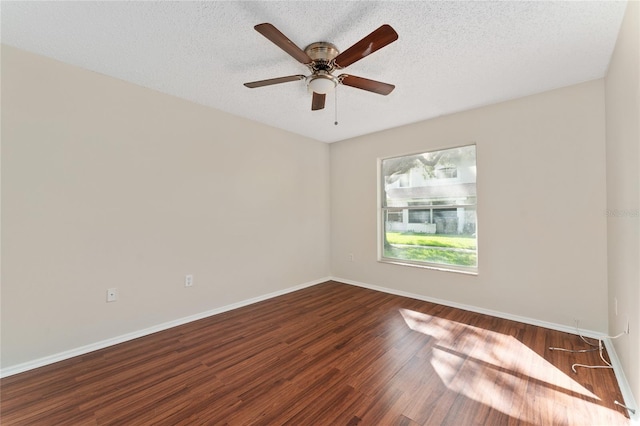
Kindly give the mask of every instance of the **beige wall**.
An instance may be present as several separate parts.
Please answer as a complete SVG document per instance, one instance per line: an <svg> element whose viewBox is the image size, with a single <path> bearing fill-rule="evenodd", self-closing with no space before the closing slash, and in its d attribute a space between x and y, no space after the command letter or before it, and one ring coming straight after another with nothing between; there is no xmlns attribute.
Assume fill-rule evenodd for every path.
<svg viewBox="0 0 640 426"><path fill-rule="evenodd" d="M600 332L607 332L607 307L605 155L604 81L598 80L541 94L402 127L333 144L331 152L331 240L332 274L340 278L517 316L574 327L574 319L579 319L582 328ZM377 262L377 208L376 162L378 158L456 146L470 143L477 143L478 197L479 273L475 276L381 263ZM348 253L354 253L355 262L349 260Z"/></svg>
<svg viewBox="0 0 640 426"><path fill-rule="evenodd" d="M614 341L616 351L636 399L640 398L640 219L638 215L640 208L640 2L629 2L621 30L606 79L607 207L609 214L607 225L608 235L609 332L614 335L625 329L628 320L630 333ZM615 307L616 299L618 307L616 316Z"/></svg>
<svg viewBox="0 0 640 426"><path fill-rule="evenodd" d="M272 292L274 292L329 276L329 146L321 143L81 69L2 46L2 364L4 368ZM106 288L118 287L120 301L106 304ZM195 286L186 289L183 282L187 273L194 274Z"/></svg>

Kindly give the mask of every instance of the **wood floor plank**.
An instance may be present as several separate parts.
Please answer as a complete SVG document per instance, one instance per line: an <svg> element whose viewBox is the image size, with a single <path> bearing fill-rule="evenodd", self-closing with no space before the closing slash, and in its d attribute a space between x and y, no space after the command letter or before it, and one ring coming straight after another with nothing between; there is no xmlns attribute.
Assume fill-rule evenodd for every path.
<svg viewBox="0 0 640 426"><path fill-rule="evenodd" d="M589 424L630 425L627 415L613 400L622 400L612 369L570 371L573 363L601 364L598 352L579 354L548 350L550 346L580 349L591 347L575 335L334 282L328 282L0 380L0 422L4 425L107 425L124 424L147 425L270 425L274 424L311 425L503 425Z"/></svg>

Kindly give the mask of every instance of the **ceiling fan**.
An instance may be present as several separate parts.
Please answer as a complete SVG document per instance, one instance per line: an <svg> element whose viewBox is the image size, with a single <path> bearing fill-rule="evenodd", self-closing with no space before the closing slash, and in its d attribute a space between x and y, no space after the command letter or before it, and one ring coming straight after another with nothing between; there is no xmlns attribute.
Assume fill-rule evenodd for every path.
<svg viewBox="0 0 640 426"><path fill-rule="evenodd" d="M326 94L335 89L337 85L341 84L383 95L387 95L395 89L394 85L347 74L341 74L336 77L332 74L335 70L344 68L382 48L398 39L398 35L392 27L386 24L381 26L346 50L340 53L336 46L327 42L314 42L302 50L270 23L262 23L253 28L295 59L309 68L311 74L307 76L301 74L244 83L247 88L254 88L301 80L306 80L307 87L313 94L311 110L322 110L325 105Z"/></svg>

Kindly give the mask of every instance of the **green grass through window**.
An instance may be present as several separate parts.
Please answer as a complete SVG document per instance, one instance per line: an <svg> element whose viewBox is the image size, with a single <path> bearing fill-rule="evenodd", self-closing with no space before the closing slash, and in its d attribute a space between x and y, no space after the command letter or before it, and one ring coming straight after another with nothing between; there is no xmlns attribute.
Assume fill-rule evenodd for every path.
<svg viewBox="0 0 640 426"><path fill-rule="evenodd" d="M408 234L387 232L387 241L393 246L389 247L385 247L384 256L389 258L462 266L477 266L476 238L472 236L446 235L420 234Z"/></svg>
<svg viewBox="0 0 640 426"><path fill-rule="evenodd" d="M387 232L387 241L391 244L408 245L455 248L476 250L476 238L472 236L452 235L448 235L401 233Z"/></svg>

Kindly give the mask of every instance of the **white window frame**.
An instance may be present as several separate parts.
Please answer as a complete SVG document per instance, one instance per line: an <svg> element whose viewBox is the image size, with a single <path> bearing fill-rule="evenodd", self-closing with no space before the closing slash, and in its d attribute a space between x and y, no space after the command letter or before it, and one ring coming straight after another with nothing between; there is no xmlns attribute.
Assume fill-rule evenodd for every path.
<svg viewBox="0 0 640 426"><path fill-rule="evenodd" d="M475 183L476 187L476 200L474 204L417 205L397 207L390 207L384 206L385 198L384 183L384 175L382 169L383 160L446 150L471 146L475 146L476 150L476 171L477 169L477 145L473 143L461 145L431 149L399 155L377 158L377 226L378 230L377 235L377 240L378 262L398 265L461 273L473 275L478 275L479 257L479 248L477 186L477 174ZM453 265L440 263L384 257L385 217L388 211L417 210L431 209L436 210L454 208L475 208L476 212L476 266Z"/></svg>

